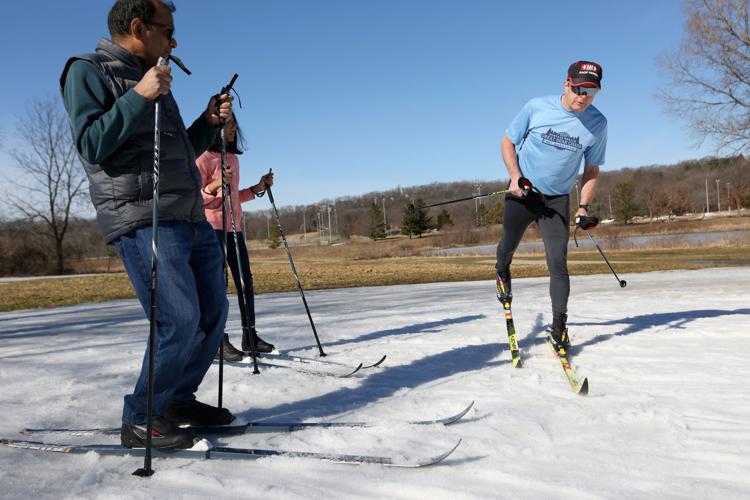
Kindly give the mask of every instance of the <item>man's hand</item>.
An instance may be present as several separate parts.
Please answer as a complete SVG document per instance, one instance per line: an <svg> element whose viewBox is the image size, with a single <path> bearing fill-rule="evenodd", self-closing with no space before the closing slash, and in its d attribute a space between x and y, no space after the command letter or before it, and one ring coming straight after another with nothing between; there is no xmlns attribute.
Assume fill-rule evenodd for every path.
<svg viewBox="0 0 750 500"><path fill-rule="evenodd" d="M212 96L204 113L204 116L209 123L214 126L220 126L220 120L228 121L232 119L232 106L233 96L226 94L222 94L218 100L220 104L218 107L218 116L217 114L217 100L216 96Z"/></svg>
<svg viewBox="0 0 750 500"><path fill-rule="evenodd" d="M173 77L171 75L171 68L168 66L154 66L147 71L143 77L134 88L134 91L147 100L153 100L162 95L168 94L170 90Z"/></svg>
<svg viewBox="0 0 750 500"><path fill-rule="evenodd" d="M519 185L519 183L521 176L516 177L511 177L510 182L509 189L508 187L510 193L515 196L521 198L525 197L528 193L522 189Z"/></svg>

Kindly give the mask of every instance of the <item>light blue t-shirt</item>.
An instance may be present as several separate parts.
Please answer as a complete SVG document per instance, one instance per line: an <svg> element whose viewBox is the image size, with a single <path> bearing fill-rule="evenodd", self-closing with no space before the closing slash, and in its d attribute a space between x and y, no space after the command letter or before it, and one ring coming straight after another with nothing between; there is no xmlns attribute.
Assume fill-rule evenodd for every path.
<svg viewBox="0 0 750 500"><path fill-rule="evenodd" d="M586 164L599 165L604 164L607 138L607 120L592 104L581 113L573 113L564 108L560 94L532 99L528 101L506 130L506 134L516 147L522 175L529 179L536 188L545 194L552 195L569 194L584 159Z"/></svg>

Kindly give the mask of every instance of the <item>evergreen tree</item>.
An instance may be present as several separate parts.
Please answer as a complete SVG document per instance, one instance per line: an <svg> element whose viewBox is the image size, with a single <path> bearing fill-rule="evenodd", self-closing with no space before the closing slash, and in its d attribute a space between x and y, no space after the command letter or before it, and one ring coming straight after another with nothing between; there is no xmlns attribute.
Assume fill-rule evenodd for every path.
<svg viewBox="0 0 750 500"><path fill-rule="evenodd" d="M408 204L404 211L404 216L402 220L402 225L401 234L407 234L411 238L412 235L416 235L421 238L421 235L429 230L433 227L432 218L426 214L428 210L424 207L425 203L420 197L414 202Z"/></svg>
<svg viewBox="0 0 750 500"><path fill-rule="evenodd" d="M619 222L626 223L632 218L638 214L640 210L640 206L636 198L635 186L633 181L618 182L614 189L612 197L613 198L615 219Z"/></svg>
<svg viewBox="0 0 750 500"><path fill-rule="evenodd" d="M269 226L270 230L270 236L268 240L268 247L274 249L279 247L281 243L280 238L280 229L278 224L276 220L274 219Z"/></svg>
<svg viewBox="0 0 750 500"><path fill-rule="evenodd" d="M477 210L475 225L481 227L486 225L487 213L487 209L483 203L479 203Z"/></svg>
<svg viewBox="0 0 750 500"><path fill-rule="evenodd" d="M487 225L498 224L502 224L504 212L504 201L501 201L491 206L489 210L487 211L486 220Z"/></svg>
<svg viewBox="0 0 750 500"><path fill-rule="evenodd" d="M368 212L368 235L374 240L386 238L385 226L383 213L379 205L374 202L370 206Z"/></svg>
<svg viewBox="0 0 750 500"><path fill-rule="evenodd" d="M445 226L450 225L453 227L454 223L451 219L450 215L447 210L443 208L437 217L435 226L437 230L441 230Z"/></svg>

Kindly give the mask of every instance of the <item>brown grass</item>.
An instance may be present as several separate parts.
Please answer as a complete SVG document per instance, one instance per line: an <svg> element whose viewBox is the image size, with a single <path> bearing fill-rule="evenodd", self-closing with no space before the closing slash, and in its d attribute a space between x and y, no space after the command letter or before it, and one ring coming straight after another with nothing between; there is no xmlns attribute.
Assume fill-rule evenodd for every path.
<svg viewBox="0 0 750 500"><path fill-rule="evenodd" d="M328 247L317 247L293 253L302 284L306 290L332 288L492 279L494 275L494 256L408 257L363 258L359 254L343 258L341 254L349 254L350 249L343 248L334 252ZM135 297L125 273L109 275L16 281L0 285L0 311L103 301ZM626 279L629 273L660 270L689 269L733 265L750 265L750 245L737 246L716 246L686 249L622 250L606 251L607 256L620 277ZM251 257L256 293L264 293L297 290L284 249L256 253ZM610 273L597 251L577 251L570 254L570 272L574 275ZM515 260L513 271L515 277L546 276L546 266L543 254L525 254ZM406 242L406 250L413 251L410 243Z"/></svg>
<svg viewBox="0 0 750 500"><path fill-rule="evenodd" d="M496 243L501 228L474 231L472 235L440 234L416 238L399 237L378 241L358 240L339 245L294 246L291 251L305 290L331 288L492 279L494 275L494 255L484 255L440 257L422 257L424 251L452 246L462 246L467 238L476 244ZM689 269L733 265L750 265L750 238L738 242L717 242L706 246L696 247L678 240L660 248L636 249L618 248L617 240L619 236L727 230L750 229L750 217L733 217L700 221L678 221L626 226L602 226L596 229L595 236L600 242L618 274L625 279L628 273L660 270ZM118 259L101 259L69 263L78 272L108 272L113 274L16 281L0 284L0 311L104 301L135 297L132 288ZM296 283L291 272L286 252L282 247L275 249L260 248L250 241L251 265L257 294L296 290ZM574 275L610 273L597 251L570 251L570 272ZM518 253L512 269L515 277L546 276L546 266L543 253ZM525 240L533 240L537 234L532 227Z"/></svg>

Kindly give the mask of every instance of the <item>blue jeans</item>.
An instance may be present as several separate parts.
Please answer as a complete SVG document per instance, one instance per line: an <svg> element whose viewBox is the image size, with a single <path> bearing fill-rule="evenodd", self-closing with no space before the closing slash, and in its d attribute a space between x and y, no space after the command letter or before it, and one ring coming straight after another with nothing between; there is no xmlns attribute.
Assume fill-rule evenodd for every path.
<svg viewBox="0 0 750 500"><path fill-rule="evenodd" d="M153 411L154 417L163 416L166 404L170 400L188 401L195 398L194 394L207 372L220 345L227 317L228 307L222 270L222 254L213 230L207 222L194 223L179 221L159 223L158 236L157 285L157 316ZM123 260L128 275L147 317L150 317L151 289L152 227L148 226L136 229L114 241L113 245ZM133 393L125 396L122 421L131 424L142 424L147 420L148 343L140 374Z"/></svg>

